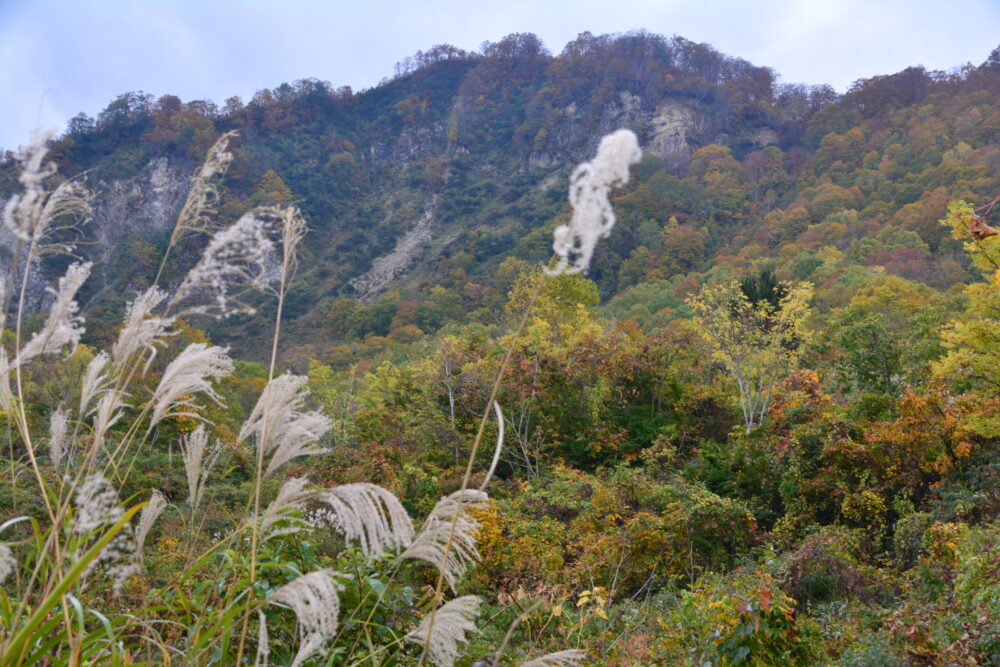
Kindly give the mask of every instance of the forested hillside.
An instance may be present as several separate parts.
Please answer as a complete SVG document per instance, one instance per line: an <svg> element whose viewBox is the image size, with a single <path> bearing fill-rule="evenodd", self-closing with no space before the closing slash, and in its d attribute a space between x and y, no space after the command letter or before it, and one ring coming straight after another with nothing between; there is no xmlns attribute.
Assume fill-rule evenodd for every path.
<svg viewBox="0 0 1000 667"><path fill-rule="evenodd" d="M22 522L0 525L1 666L40 660L157 660L171 651L196 664L414 664L529 664L1000 665L1000 233L1000 48L981 64L943 73L914 68L857 82L846 92L781 83L774 72L689 41L641 33L596 37L586 32L554 56L531 34L515 34L471 54L444 44L406 60L379 86L358 93L308 78L223 105L128 92L93 119L80 114L63 135L0 164L5 282L0 401L8 434L0 508ZM641 151L627 178L595 184L599 223L617 220L583 273L552 272L553 238L582 224L581 178L598 179L619 128L634 131Z"/></svg>

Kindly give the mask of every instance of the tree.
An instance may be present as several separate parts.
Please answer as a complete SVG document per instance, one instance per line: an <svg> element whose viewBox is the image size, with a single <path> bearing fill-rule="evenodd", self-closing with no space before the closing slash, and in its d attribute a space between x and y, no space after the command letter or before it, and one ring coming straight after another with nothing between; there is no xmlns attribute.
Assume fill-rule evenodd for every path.
<svg viewBox="0 0 1000 667"><path fill-rule="evenodd" d="M764 274L753 281L745 280L746 289L735 281L707 286L686 302L694 310L696 329L712 350L713 359L722 363L736 381L746 432L763 423L770 407L774 385L797 360L799 348L807 337L805 323L813 290L812 283L770 283Z"/></svg>

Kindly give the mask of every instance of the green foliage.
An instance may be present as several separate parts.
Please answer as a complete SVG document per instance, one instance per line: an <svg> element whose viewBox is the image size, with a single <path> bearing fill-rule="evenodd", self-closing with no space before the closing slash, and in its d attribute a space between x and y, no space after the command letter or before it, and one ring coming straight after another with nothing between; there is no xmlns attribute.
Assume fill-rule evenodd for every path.
<svg viewBox="0 0 1000 667"><path fill-rule="evenodd" d="M757 571L739 570L728 576L710 575L703 577L688 591L683 592L677 605L661 622L662 632L656 651L658 658L665 663L691 665L804 665L813 664L818 657L815 642L817 630L806 622L796 619L793 600L780 590L769 574Z"/></svg>

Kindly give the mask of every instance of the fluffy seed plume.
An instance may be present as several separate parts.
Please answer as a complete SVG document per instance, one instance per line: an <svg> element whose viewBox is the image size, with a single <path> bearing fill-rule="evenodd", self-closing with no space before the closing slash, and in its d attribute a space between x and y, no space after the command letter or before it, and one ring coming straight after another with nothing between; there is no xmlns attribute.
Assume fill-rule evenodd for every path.
<svg viewBox="0 0 1000 667"><path fill-rule="evenodd" d="M36 257L46 252L46 240L54 230L52 223L62 217L69 215L85 219L91 212L89 192L75 181L66 181L49 193L44 182L56 172L54 163L43 163L48 151L47 143L54 134L54 130L43 133L35 133L31 146L21 146L15 158L21 165L20 181L23 187L23 192L13 195L6 203L3 210L3 223L9 231L25 242L33 242L34 248L32 254Z"/></svg>
<svg viewBox="0 0 1000 667"><path fill-rule="evenodd" d="M0 585L17 569L17 561L8 543L0 542Z"/></svg>
<svg viewBox="0 0 1000 667"><path fill-rule="evenodd" d="M459 644L468 642L466 635L478 632L474 622L478 616L480 601L478 596L470 595L454 599L444 604L432 614L428 614L415 629L405 636L407 640L424 646L430 661L439 667L451 667L459 656Z"/></svg>
<svg viewBox="0 0 1000 667"><path fill-rule="evenodd" d="M336 636L340 606L339 593L343 588L333 577L338 574L330 570L319 570L304 575L279 589L269 597L268 602L291 608L295 613L299 624L300 648L292 663L292 667L303 664L309 657L321 651L326 643Z"/></svg>
<svg viewBox="0 0 1000 667"><path fill-rule="evenodd" d="M480 560L476 545L479 524L467 511L488 501L488 495L482 491L467 489L458 491L440 500L427 518L413 543L400 555L400 559L417 559L426 561L438 569L453 591L469 565Z"/></svg>
<svg viewBox="0 0 1000 667"><path fill-rule="evenodd" d="M521 667L554 667L558 666L567 667L576 667L582 664L586 657L586 651L578 649L571 649L547 654L527 662L523 663Z"/></svg>
<svg viewBox="0 0 1000 667"><path fill-rule="evenodd" d="M88 416L92 412L91 403L108 389L109 383L108 375L105 370L110 357L106 352L102 351L87 363L81 382L81 395L79 409L80 418Z"/></svg>
<svg viewBox="0 0 1000 667"><path fill-rule="evenodd" d="M292 514L296 512L303 512L307 501L314 496L314 492L307 488L308 478L291 478L284 483L277 496L262 514L260 520L260 532L265 540L281 535L295 533L306 527L306 523Z"/></svg>
<svg viewBox="0 0 1000 667"><path fill-rule="evenodd" d="M259 619L259 631L257 643L257 650L254 667L268 667L270 652L269 635L267 626L266 617L262 609L258 611Z"/></svg>
<svg viewBox="0 0 1000 667"><path fill-rule="evenodd" d="M286 283L297 266L297 248L307 231L305 221L297 207L290 206L283 208L274 208L273 213L276 220L276 227L281 231L282 249L283 256L281 280Z"/></svg>
<svg viewBox="0 0 1000 667"><path fill-rule="evenodd" d="M220 444L216 441L211 448L208 444L208 433L203 425L199 425L194 431L182 437L180 443L189 493L188 497L192 510L196 510L200 503L207 481L210 472L222 452Z"/></svg>
<svg viewBox="0 0 1000 667"><path fill-rule="evenodd" d="M12 368L9 362L5 349L0 345L0 406L5 411L10 412L13 408L14 398L10 383L10 372Z"/></svg>
<svg viewBox="0 0 1000 667"><path fill-rule="evenodd" d="M253 309L239 302L236 297L235 291L245 288L264 290L275 276L270 267L275 245L270 237L274 230L268 216L261 215L256 209L245 214L233 225L215 233L203 252L199 261L187 275L172 298L168 310L176 305L202 295L209 297L209 302L190 306L181 314L210 314L224 317L241 312L253 313Z"/></svg>
<svg viewBox="0 0 1000 667"><path fill-rule="evenodd" d="M315 444L331 427L330 419L318 412L303 412L302 408L308 394L304 387L308 377L283 374L268 383L250 415L241 428L238 439L243 442L254 436L257 446L270 458L265 474L269 475L284 463L296 457L324 453L324 449Z"/></svg>
<svg viewBox="0 0 1000 667"><path fill-rule="evenodd" d="M166 500L163 495L159 490L154 490L151 495L150 499L140 512L138 523L135 532L135 549L137 560L141 565L145 541L152 527L162 512L166 505Z"/></svg>
<svg viewBox="0 0 1000 667"><path fill-rule="evenodd" d="M57 353L63 346L70 345L74 350L84 329L80 326L83 319L76 316L78 305L75 299L76 293L90 274L92 262L72 264L59 282L58 290L47 289L56 296L43 329L35 334L32 338L20 351L14 364L22 364L43 353Z"/></svg>
<svg viewBox="0 0 1000 667"><path fill-rule="evenodd" d="M210 233L212 229L212 222L208 214L219 200L219 191L216 184L217 177L224 176L234 156L228 150L230 141L238 134L233 130L222 135L209 149L202 165L192 180L185 203L178 217L170 242L171 246L186 236L201 233Z"/></svg>
<svg viewBox="0 0 1000 667"><path fill-rule="evenodd" d="M66 439L68 428L68 412L61 406L50 415L50 427L49 454L52 465L58 467L61 463L67 451L67 443Z"/></svg>
<svg viewBox="0 0 1000 667"><path fill-rule="evenodd" d="M577 273L587 270L598 240L608 236L615 223L615 216L608 198L611 187L627 183L629 176L629 167L641 160L642 152L634 133L626 129L621 129L602 138L595 159L577 166L570 178L569 202L573 208L573 214L569 225L560 225L554 232L553 250L560 260L555 268L547 272L551 275L566 273Z"/></svg>
<svg viewBox="0 0 1000 667"><path fill-rule="evenodd" d="M97 474L86 477L77 490L75 497L75 507L73 530L77 535L85 535L103 528L118 521L124 512L120 505L118 495L108 480L101 475ZM131 526L126 525L88 566L85 572L85 576L98 569L103 570L113 581L113 590L117 594L128 577L141 571L134 558L136 551L134 538ZM80 547L79 554L85 550L90 540L86 539Z"/></svg>
<svg viewBox="0 0 1000 667"><path fill-rule="evenodd" d="M77 534L85 534L95 530L107 524L116 522L123 514L117 493L106 478L99 474L94 474L85 478L76 491L75 500L76 511L74 516L73 531Z"/></svg>
<svg viewBox="0 0 1000 667"><path fill-rule="evenodd" d="M322 516L349 540L358 542L366 557L378 557L390 550L395 550L409 545L413 538L413 528L412 521L400 502L393 494L378 485L367 483L356 483L334 487L320 494L317 499L329 509Z"/></svg>
<svg viewBox="0 0 1000 667"><path fill-rule="evenodd" d="M177 416L198 417L197 411L201 408L192 398L192 394L203 393L217 404L221 403L221 398L213 388L211 382L233 373L233 364L225 348L201 343L194 343L185 348L167 367L151 400L153 407L150 429L166 417Z"/></svg>
<svg viewBox="0 0 1000 667"><path fill-rule="evenodd" d="M93 424L94 443L99 446L103 441L109 429L119 420L122 415L120 408L128 406L122 399L123 393L116 390L107 390L98 402Z"/></svg>
<svg viewBox="0 0 1000 667"><path fill-rule="evenodd" d="M150 317L152 310L166 299L168 293L154 286L145 291L129 304L124 326L112 348L112 356L117 367L124 367L136 352L144 350L150 354L147 366L155 356L157 346L162 345L167 329L174 323L174 318L158 317Z"/></svg>

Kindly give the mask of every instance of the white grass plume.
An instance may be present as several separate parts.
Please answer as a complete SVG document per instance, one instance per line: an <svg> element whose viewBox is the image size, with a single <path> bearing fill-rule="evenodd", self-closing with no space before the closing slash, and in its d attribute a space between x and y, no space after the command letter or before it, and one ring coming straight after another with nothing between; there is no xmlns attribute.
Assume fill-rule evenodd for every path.
<svg viewBox="0 0 1000 667"><path fill-rule="evenodd" d="M188 499L193 511L197 510L203 495L209 474L222 452L222 446L216 441L212 447L208 445L208 433L203 424L199 425L194 431L182 437L180 442L189 494Z"/></svg>
<svg viewBox="0 0 1000 667"><path fill-rule="evenodd" d="M479 561L476 540L480 524L466 511L489 500L487 494L477 490L467 489L458 491L440 500L427 518L413 543L399 556L400 560L407 559L417 559L426 561L438 569L453 591L469 565Z"/></svg>
<svg viewBox="0 0 1000 667"><path fill-rule="evenodd" d="M122 398L124 393L116 390L107 390L98 402L93 424L93 442L99 446L104 440L108 431L122 416L122 408L129 406Z"/></svg>
<svg viewBox="0 0 1000 667"><path fill-rule="evenodd" d="M366 557L377 557L409 545L413 538L414 531L411 519L398 499L387 490L377 485L368 483L356 483L333 487L319 495L317 500L329 508L321 516L341 532L347 540L358 542Z"/></svg>
<svg viewBox="0 0 1000 667"><path fill-rule="evenodd" d="M144 550L145 541L152 527L162 512L166 505L166 500L163 495L159 490L153 490L150 499L140 512L137 526L135 530L135 549L137 561L141 563Z"/></svg>
<svg viewBox="0 0 1000 667"><path fill-rule="evenodd" d="M276 220L276 226L281 233L283 259L281 281L285 285L297 266L297 248L307 231L306 223L298 208L294 206L290 206L283 208L271 207Z"/></svg>
<svg viewBox="0 0 1000 667"><path fill-rule="evenodd" d="M198 418L198 411L202 406L195 403L192 395L200 393L205 395L217 404L221 404L221 398L212 386L211 380L216 380L232 373L233 363L224 348L203 343L193 343L183 350L165 369L160 382L151 400L153 407L150 429L166 417L183 416Z"/></svg>
<svg viewBox="0 0 1000 667"><path fill-rule="evenodd" d="M105 351L101 351L87 363L81 382L81 393L79 411L81 419L90 415L93 410L91 406L92 402L103 394L109 387L110 383L106 367L111 356Z"/></svg>
<svg viewBox="0 0 1000 667"><path fill-rule="evenodd" d="M47 143L54 134L53 130L43 133L34 133L31 146L21 146L15 158L21 165L20 181L24 192L15 194L5 203L3 211L3 223L7 229L22 241L35 243L32 254L36 257L47 252L47 240L55 230L52 223L67 214L79 218L87 218L91 212L90 193L76 181L65 181L49 193L44 182L56 172L54 163L43 163L48 151Z"/></svg>
<svg viewBox="0 0 1000 667"><path fill-rule="evenodd" d="M544 655L529 661L522 664L521 667L576 667L582 664L586 658L586 651L579 649L571 649Z"/></svg>
<svg viewBox="0 0 1000 667"><path fill-rule="evenodd" d="M75 534L85 536L102 529L118 521L124 513L119 501L118 495L108 480L98 473L85 478L78 488L75 497L75 509L72 529ZM126 579L141 571L134 558L136 552L134 536L131 525L126 525L86 568L84 577L98 569L103 570L113 581L113 591L118 594ZM90 538L85 538L76 555L83 553L90 542Z"/></svg>
<svg viewBox="0 0 1000 667"><path fill-rule="evenodd" d="M66 439L68 430L68 412L61 406L51 414L50 419L49 457L53 466L58 467L67 453L69 444Z"/></svg>
<svg viewBox="0 0 1000 667"><path fill-rule="evenodd" d="M86 534L102 527L107 524L116 522L123 514L117 493L106 478L98 473L85 477L75 492L75 511L73 523L73 532L77 534Z"/></svg>
<svg viewBox="0 0 1000 667"><path fill-rule="evenodd" d="M189 306L181 314L209 314L223 317L242 312L252 313L253 309L237 300L236 291L243 288L265 290L274 277L271 267L271 259L274 252L273 229L269 216L262 215L255 209L245 214L234 224L215 233L204 250L200 259L187 275L173 296L168 309L199 296L207 296L210 302Z"/></svg>
<svg viewBox="0 0 1000 667"><path fill-rule="evenodd" d="M466 635L477 632L475 621L479 614L480 597L470 595L454 599L444 604L433 613L424 617L418 627L406 635L407 640L424 646L431 662L439 667L451 667L460 654L459 644L468 642Z"/></svg>
<svg viewBox="0 0 1000 667"><path fill-rule="evenodd" d="M0 345L0 406L4 411L9 412L13 411L14 397L10 382L10 375L12 368L4 348Z"/></svg>
<svg viewBox="0 0 1000 667"><path fill-rule="evenodd" d="M615 223L615 216L608 197L611 187L626 183L629 177L629 167L641 160L642 152L634 133L626 129L620 129L602 138L595 159L577 166L570 178L569 200L574 211L569 225L560 225L554 232L553 250L560 260L555 268L547 272L552 275L585 271L588 267L598 240L608 236Z"/></svg>
<svg viewBox="0 0 1000 667"><path fill-rule="evenodd" d="M0 542L0 585L17 569L18 565L17 561L8 543Z"/></svg>
<svg viewBox="0 0 1000 667"><path fill-rule="evenodd" d="M340 608L339 593L343 588L334 578L337 573L330 570L318 570L304 575L275 591L268 599L269 603L277 604L293 609L298 620L300 641L299 650L292 663L292 667L297 667L315 654L323 650L325 644L336 636Z"/></svg>
<svg viewBox="0 0 1000 667"><path fill-rule="evenodd" d="M47 289L56 297L42 330L35 333L31 340L21 349L14 363L22 364L44 353L55 353L68 344L74 350L83 332L81 325L83 319L76 316L78 305L75 299L76 293L90 274L92 262L71 264L59 282L58 290Z"/></svg>
<svg viewBox="0 0 1000 667"><path fill-rule="evenodd" d="M308 478L302 478L292 478L286 481L277 495L260 517L260 532L265 540L281 535L296 533L307 527L306 521L293 515L295 513L304 513L306 502L312 498L316 493L308 488Z"/></svg>
<svg viewBox="0 0 1000 667"><path fill-rule="evenodd" d="M212 221L207 213L217 204L220 197L216 182L217 178L225 174L233 158L228 149L230 141L238 134L234 130L221 135L209 149L203 162L197 173L193 177L186 201L178 217L170 242L172 246L184 237L195 234L212 232Z"/></svg>
<svg viewBox="0 0 1000 667"><path fill-rule="evenodd" d="M268 667L270 652L269 634L266 620L266 616L262 609L258 611L259 621L259 630L257 642L257 651L254 664L254 667Z"/></svg>
<svg viewBox="0 0 1000 667"><path fill-rule="evenodd" d="M264 475L269 475L284 463L297 457L323 453L327 450L315 444L331 427L330 419L318 412L302 412L308 392L303 388L309 378L302 376L297 376L286 373L271 380L265 388L253 410L241 428L238 439L244 441L255 437L256 447L271 457Z"/></svg>
<svg viewBox="0 0 1000 667"><path fill-rule="evenodd" d="M151 317L152 310L166 299L168 293L154 286L139 295L128 305L125 323L112 349L112 357L117 367L124 367L136 352L143 350L150 354L146 366L155 358L157 346L163 345L163 338L174 321L173 317Z"/></svg>

